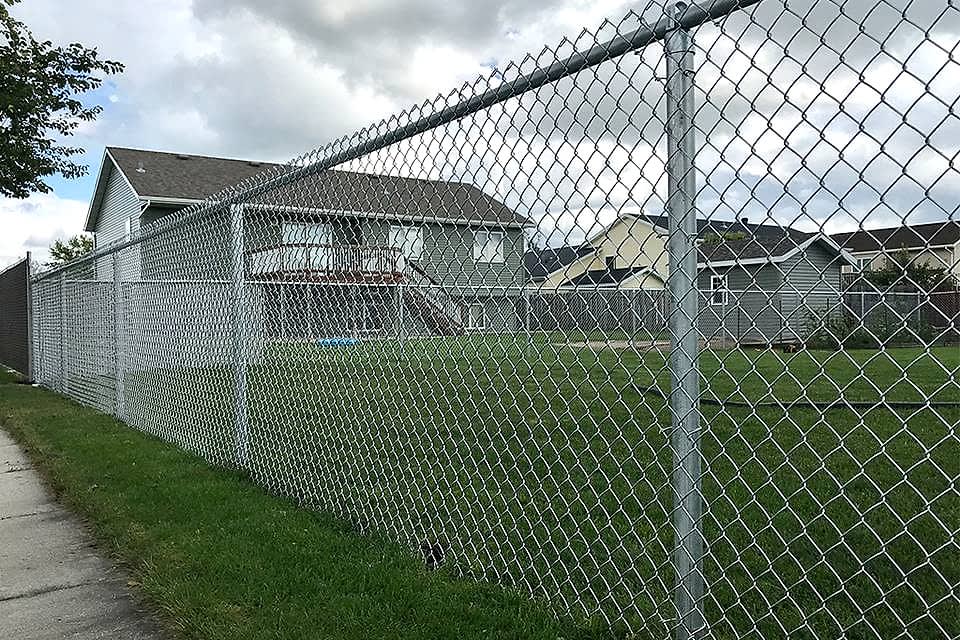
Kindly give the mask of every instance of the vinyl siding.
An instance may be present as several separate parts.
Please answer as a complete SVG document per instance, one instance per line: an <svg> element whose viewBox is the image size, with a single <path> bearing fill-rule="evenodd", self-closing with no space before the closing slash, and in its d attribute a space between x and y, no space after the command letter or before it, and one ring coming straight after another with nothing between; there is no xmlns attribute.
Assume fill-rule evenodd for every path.
<svg viewBox="0 0 960 640"><path fill-rule="evenodd" d="M423 270L446 289L452 295L470 296L490 292L517 294L523 283L523 233L521 229L490 229L504 232L504 263L494 263L479 261L473 257L474 233L481 228L461 225L424 224L424 248L419 263ZM364 219L362 223L361 231L364 243L370 245L389 245L389 221Z"/></svg>
<svg viewBox="0 0 960 640"><path fill-rule="evenodd" d="M108 244L126 239L126 220L131 220L131 234L139 233L140 221L140 201L121 173L114 167L110 172L96 225L94 230L96 247L100 248ZM122 279L126 281L138 279L140 274L139 252L132 247L121 251L119 256ZM97 280L112 280L114 276L113 271L113 255L107 255L97 260L96 275Z"/></svg>
<svg viewBox="0 0 960 640"><path fill-rule="evenodd" d="M835 253L820 243L814 243L803 251L782 264L785 281L782 294L783 312L786 322L785 339L803 339L806 325L814 315L818 317L829 311L836 312L841 300L841 260Z"/></svg>
<svg viewBox="0 0 960 640"><path fill-rule="evenodd" d="M749 342L768 343L780 341L782 328L780 287L782 280L781 270L775 263L756 266L729 267L717 269L701 268L698 275L698 285L700 292L700 311L697 324L702 339L711 342ZM729 293L726 304L720 305L711 304L711 279L712 275L726 275Z"/></svg>

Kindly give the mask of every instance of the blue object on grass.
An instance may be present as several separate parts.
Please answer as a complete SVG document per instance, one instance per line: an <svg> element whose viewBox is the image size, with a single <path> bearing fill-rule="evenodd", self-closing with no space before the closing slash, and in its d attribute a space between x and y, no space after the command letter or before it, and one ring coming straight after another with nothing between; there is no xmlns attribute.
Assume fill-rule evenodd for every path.
<svg viewBox="0 0 960 640"><path fill-rule="evenodd" d="M339 337L327 338L317 340L317 345L323 347L331 347L352 346L357 344L360 342L358 338Z"/></svg>

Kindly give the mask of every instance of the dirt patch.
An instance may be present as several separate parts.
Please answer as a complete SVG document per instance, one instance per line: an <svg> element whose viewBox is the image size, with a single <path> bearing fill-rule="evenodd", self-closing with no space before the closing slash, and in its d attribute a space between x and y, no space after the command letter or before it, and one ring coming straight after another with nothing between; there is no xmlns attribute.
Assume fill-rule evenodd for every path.
<svg viewBox="0 0 960 640"><path fill-rule="evenodd" d="M639 350L637 351L666 350L669 348L669 341L645 341L611 340L607 341L597 340L582 341L563 343L555 343L556 345L573 347L586 348L597 350L608 348L618 350Z"/></svg>

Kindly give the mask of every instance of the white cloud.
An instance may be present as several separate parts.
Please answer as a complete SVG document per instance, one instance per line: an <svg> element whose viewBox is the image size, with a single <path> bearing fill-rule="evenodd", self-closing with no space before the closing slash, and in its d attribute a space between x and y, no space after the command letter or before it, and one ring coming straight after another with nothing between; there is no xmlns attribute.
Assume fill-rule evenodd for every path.
<svg viewBox="0 0 960 640"><path fill-rule="evenodd" d="M600 39L638 26L636 18L615 26L631 8L652 21L663 13L661 0L495 0L480 3L439 0L287 0L143 0L139 2L34 0L14 7L41 37L99 45L105 57L122 60L128 67L104 93L107 108L102 118L76 136L95 161L105 143L273 160L288 159L441 93L445 94L493 67L509 75L506 62L557 44L565 35L572 41L539 57L539 65L596 43L595 27L609 17ZM956 214L960 179L956 166L960 121L950 106L960 97L957 10L918 0L891 0L883 3L837 2L767 0L751 10L698 29L695 35L700 99L702 210L718 216L769 216L816 226L895 220L909 212L916 219ZM545 235L562 218L561 232L584 230L614 211L663 206L663 50L655 44L637 56L626 56L518 100L437 131L360 163L365 169L473 180L536 219ZM519 67L526 71L536 64L529 58Z"/></svg>
<svg viewBox="0 0 960 640"><path fill-rule="evenodd" d="M61 198L53 194L34 194L24 200L0 199L0 217L3 221L4 232L0 236L0 269L24 257L27 251L31 252L33 260L42 262L48 259L48 248L56 239L66 239L81 232L87 208L87 202Z"/></svg>

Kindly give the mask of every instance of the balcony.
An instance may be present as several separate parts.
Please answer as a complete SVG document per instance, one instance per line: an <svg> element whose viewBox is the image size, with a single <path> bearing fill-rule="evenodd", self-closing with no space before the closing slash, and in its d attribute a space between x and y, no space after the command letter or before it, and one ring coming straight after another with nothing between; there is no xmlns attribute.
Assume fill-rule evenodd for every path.
<svg viewBox="0 0 960 640"><path fill-rule="evenodd" d="M392 282L401 279L404 266L404 259L401 251L393 246L291 243L254 250L247 253L247 268L249 276L276 279L304 279L322 281L371 281Z"/></svg>

